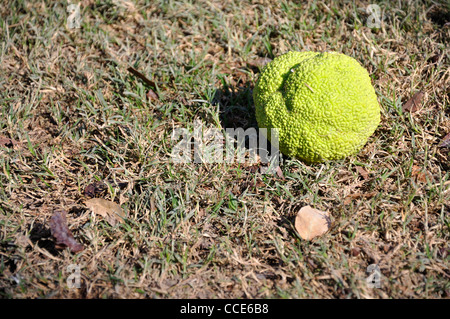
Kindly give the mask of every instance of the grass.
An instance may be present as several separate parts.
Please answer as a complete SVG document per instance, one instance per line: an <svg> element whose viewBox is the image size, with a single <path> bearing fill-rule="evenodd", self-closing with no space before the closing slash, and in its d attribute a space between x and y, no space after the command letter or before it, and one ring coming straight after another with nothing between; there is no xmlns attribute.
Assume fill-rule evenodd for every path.
<svg viewBox="0 0 450 319"><path fill-rule="evenodd" d="M449 7L442 1L378 2L384 20L379 29L367 28L367 2L350 3L311 1L301 4L288 1L128 1L81 1L81 29L69 29L66 25L69 13L66 2L8 0L0 9L0 137L13 139L15 145L0 145L0 296L10 298L449 298L449 272L450 153L437 145L450 129L449 85ZM276 175L261 175L249 164L174 164L170 156L176 142L170 138L175 128L194 129L198 120L206 127L257 127L251 93L263 58L272 58L290 50L334 50L353 56L369 70L382 108L382 123L360 153L343 160L310 165L285 157L281 165L285 180ZM334 224L327 234L311 242L301 240L292 225L297 211L306 204L330 212ZM98 181L97 196L119 203L129 217L114 227L85 208L86 187ZM77 254L57 249L49 229L49 220L55 210L66 210L69 228L86 249ZM381 289L367 288L367 266L377 263L383 276ZM426 93L418 113L402 112L402 107L419 90ZM68 288L69 264L81 266L81 285L79 289ZM152 88L126 69L131 65L157 85ZM158 94L159 100L146 97L150 88Z"/></svg>

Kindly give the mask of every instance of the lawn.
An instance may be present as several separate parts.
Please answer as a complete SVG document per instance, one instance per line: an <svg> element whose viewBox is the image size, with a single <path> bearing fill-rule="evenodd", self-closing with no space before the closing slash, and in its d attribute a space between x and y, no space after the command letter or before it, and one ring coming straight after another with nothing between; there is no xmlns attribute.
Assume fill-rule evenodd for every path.
<svg viewBox="0 0 450 319"><path fill-rule="evenodd" d="M317 1L243 1L79 0L79 18L69 2L5 0L0 8L0 297L5 298L450 298L449 228L450 224L450 148L445 147L445 136L450 133L450 7L446 1L377 1L378 9L367 10L371 2ZM262 163L176 163L172 152L179 141L172 134L180 128L192 133L196 129L257 128L252 91L262 67L272 58L290 51L338 51L353 57L369 71L381 108L381 124L360 152L344 159L311 165L283 156L276 174L264 174ZM306 205L329 212L332 223L328 232L310 241L303 240L293 226L298 210ZM85 249L75 252L57 242L51 228L54 214L64 214L73 237ZM86 205L94 197L118 204L126 217L112 222ZM366 281L374 264L380 270L380 286L373 288Z"/></svg>

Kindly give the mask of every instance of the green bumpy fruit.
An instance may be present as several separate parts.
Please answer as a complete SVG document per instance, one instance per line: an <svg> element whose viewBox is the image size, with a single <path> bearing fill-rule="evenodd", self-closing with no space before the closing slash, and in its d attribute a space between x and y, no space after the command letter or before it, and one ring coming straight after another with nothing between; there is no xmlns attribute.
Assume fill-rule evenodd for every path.
<svg viewBox="0 0 450 319"><path fill-rule="evenodd" d="M288 156L298 158L309 163L314 163L343 158L360 150L374 132L380 121L380 108L367 70L354 59L346 55L334 52L289 52L276 58L264 67L253 92L257 121L260 128L277 128L279 148L282 153Z"/></svg>

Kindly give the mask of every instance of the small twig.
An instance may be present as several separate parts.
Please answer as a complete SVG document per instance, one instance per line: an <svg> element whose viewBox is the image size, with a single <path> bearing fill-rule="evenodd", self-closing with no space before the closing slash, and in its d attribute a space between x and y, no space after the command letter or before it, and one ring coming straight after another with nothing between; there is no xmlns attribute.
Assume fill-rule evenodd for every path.
<svg viewBox="0 0 450 319"><path fill-rule="evenodd" d="M156 86L155 82L154 82L149 79L144 75L132 67L130 65L127 69L128 71L134 75L139 78L143 81L150 86L151 86L156 89L157 86Z"/></svg>

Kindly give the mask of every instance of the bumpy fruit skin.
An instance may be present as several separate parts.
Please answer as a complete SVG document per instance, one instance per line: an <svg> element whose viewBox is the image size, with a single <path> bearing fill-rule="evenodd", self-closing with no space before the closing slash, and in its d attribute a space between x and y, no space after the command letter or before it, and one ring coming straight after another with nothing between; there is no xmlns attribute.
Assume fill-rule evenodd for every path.
<svg viewBox="0 0 450 319"><path fill-rule="evenodd" d="M360 150L374 132L380 121L380 109L375 92L368 73L356 60L346 55L334 52L289 52L276 58L264 67L253 92L257 121L260 128L278 128L279 147L281 152L288 156L298 158L309 163L323 162L327 160L340 159L355 153Z"/></svg>

